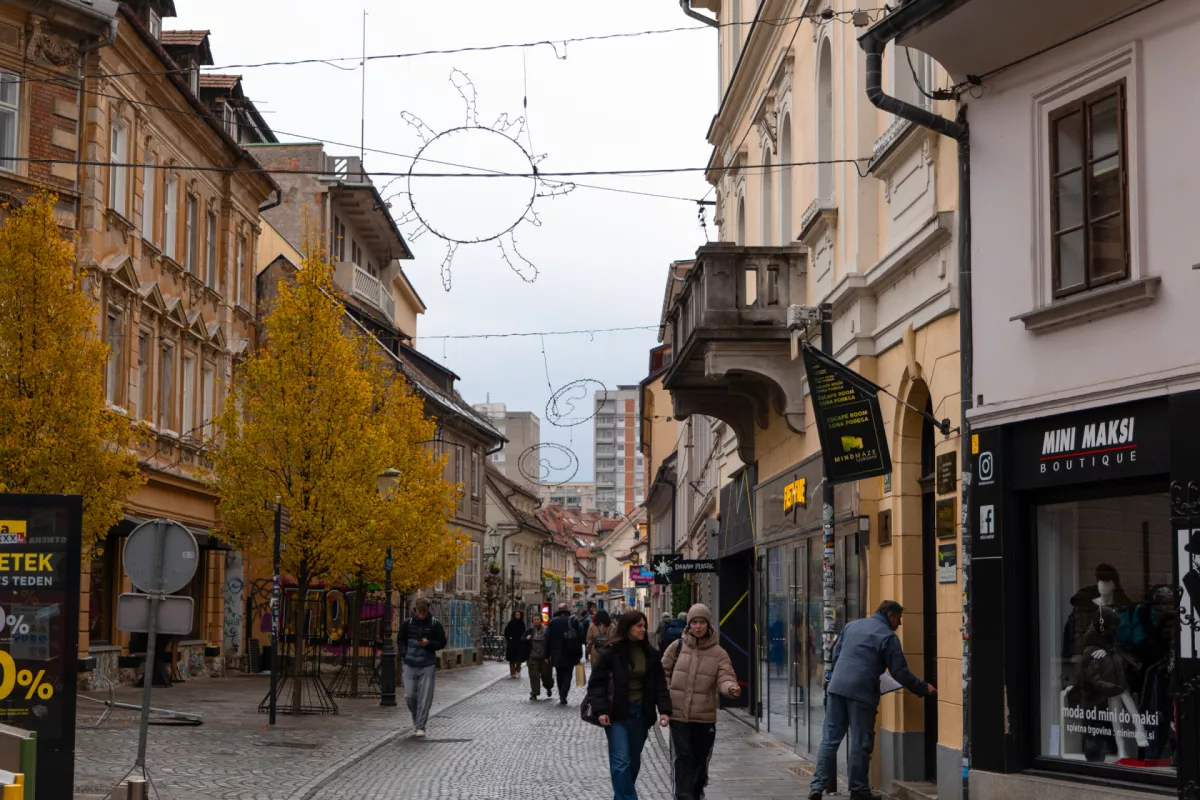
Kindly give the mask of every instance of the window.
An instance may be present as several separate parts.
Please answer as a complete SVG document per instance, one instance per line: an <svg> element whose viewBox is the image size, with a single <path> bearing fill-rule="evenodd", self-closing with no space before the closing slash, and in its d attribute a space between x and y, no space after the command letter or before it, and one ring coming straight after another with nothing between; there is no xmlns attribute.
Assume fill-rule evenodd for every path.
<svg viewBox="0 0 1200 800"><path fill-rule="evenodd" d="M1125 96L1123 81L1098 91L1052 113L1050 119L1053 294L1056 298L1126 278L1129 273L1125 147Z"/></svg>
<svg viewBox="0 0 1200 800"><path fill-rule="evenodd" d="M160 429L169 431L173 429L174 377L174 345L170 342L163 342L161 349L161 368L159 403L159 425Z"/></svg>
<svg viewBox="0 0 1200 800"><path fill-rule="evenodd" d="M154 168L155 160L153 155L147 153L143 173L142 234L143 239L152 243L156 243L154 236L155 194L156 172Z"/></svg>
<svg viewBox="0 0 1200 800"><path fill-rule="evenodd" d="M185 265L188 272L196 275L198 270L198 200L195 196L188 194L186 204L186 239L185 243L186 249L186 258Z"/></svg>
<svg viewBox="0 0 1200 800"><path fill-rule="evenodd" d="M199 92L199 66L193 62L189 69L189 85L193 94L198 96Z"/></svg>
<svg viewBox="0 0 1200 800"><path fill-rule="evenodd" d="M927 110L932 109L932 100L926 95L935 89L933 61L929 55L913 49L900 46L894 46L894 62L892 66L893 80L893 94L902 101Z"/></svg>
<svg viewBox="0 0 1200 800"><path fill-rule="evenodd" d="M107 341L110 351L107 365L106 386L107 401L110 405L119 406L123 402L122 381L122 366L123 314L120 308L110 307L107 316Z"/></svg>
<svg viewBox="0 0 1200 800"><path fill-rule="evenodd" d="M235 141L239 141L238 118L237 111L227 99L222 105L222 118L226 131Z"/></svg>
<svg viewBox="0 0 1200 800"><path fill-rule="evenodd" d="M333 239L331 243L331 251L335 256L335 261L345 261L345 253L346 231L345 224L334 214L332 226L332 231Z"/></svg>
<svg viewBox="0 0 1200 800"><path fill-rule="evenodd" d="M139 336L139 346L138 350L139 360L138 368L139 388L139 410L141 418L151 423L153 398L152 388L153 382L152 377L153 371L151 341L151 333L142 330Z"/></svg>
<svg viewBox="0 0 1200 800"><path fill-rule="evenodd" d="M215 399L215 389L214 366L210 363L204 363L201 388L202 394L202 410L201 425L203 426L205 435L207 435L209 426L213 418L213 411Z"/></svg>
<svg viewBox="0 0 1200 800"><path fill-rule="evenodd" d="M18 146L20 77L14 73L0 70L0 169L14 171L16 167L15 159L18 154Z"/></svg>
<svg viewBox="0 0 1200 800"><path fill-rule="evenodd" d="M480 544L472 541L470 549L470 556L457 569L455 581L458 591L466 593L477 593L479 589L480 551Z"/></svg>
<svg viewBox="0 0 1200 800"><path fill-rule="evenodd" d="M195 358L186 354L183 360L183 402L182 431L183 435L190 435L195 427L194 415L195 411Z"/></svg>
<svg viewBox="0 0 1200 800"><path fill-rule="evenodd" d="M245 280L245 263L246 237L243 235L239 235L237 243L236 288L235 287L236 298L236 302L239 306L243 304L243 288Z"/></svg>
<svg viewBox="0 0 1200 800"><path fill-rule="evenodd" d="M173 260L177 260L177 178L173 175L168 175L165 180L164 205L164 253Z"/></svg>
<svg viewBox="0 0 1200 800"><path fill-rule="evenodd" d="M491 455L491 461L494 463L503 463L505 460L505 455L502 451Z"/></svg>
<svg viewBox="0 0 1200 800"><path fill-rule="evenodd" d="M123 216L127 216L126 202L127 190L127 152L128 130L124 122L118 119L113 119L110 128L110 140L109 207Z"/></svg>
<svg viewBox="0 0 1200 800"><path fill-rule="evenodd" d="M361 265L363 254L357 242L352 239L351 244L352 254L351 261L356 265Z"/></svg>
<svg viewBox="0 0 1200 800"><path fill-rule="evenodd" d="M156 40L161 40L162 27L161 18L157 12L150 8L149 13L149 20L148 25L149 31Z"/></svg>
<svg viewBox="0 0 1200 800"><path fill-rule="evenodd" d="M1037 575L1039 619L1038 636L1040 732L1037 752L1043 757L1129 768L1130 774L1173 774L1175 708L1167 686L1178 623L1168 496L1164 493L1093 499L1036 506Z"/></svg>
<svg viewBox="0 0 1200 800"><path fill-rule="evenodd" d="M477 499L480 495L480 460L479 453L473 449L471 456L471 465L472 497Z"/></svg>
<svg viewBox="0 0 1200 800"><path fill-rule="evenodd" d="M215 290L217 286L216 276L217 272L217 214L210 211L207 215L206 238L206 280L208 288Z"/></svg>

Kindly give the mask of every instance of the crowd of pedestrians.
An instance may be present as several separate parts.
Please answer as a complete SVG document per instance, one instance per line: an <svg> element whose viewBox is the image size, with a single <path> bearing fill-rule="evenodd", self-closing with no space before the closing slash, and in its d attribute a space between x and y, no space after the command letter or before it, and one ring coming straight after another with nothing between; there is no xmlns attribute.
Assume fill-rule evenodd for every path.
<svg viewBox="0 0 1200 800"><path fill-rule="evenodd" d="M522 611L514 611L503 632L511 679L519 679L522 665L527 668L531 701L552 697L556 683L560 705L568 705L572 684L587 688L580 712L584 720L600 726L605 732L614 800L638 800L636 785L647 736L655 724L668 728L672 754L671 775L674 800L703 800L709 778L708 767L715 744L719 697L740 698L742 690L728 653L722 648L710 608L700 603L673 618L665 613L652 633L646 615L637 610L625 611L615 622L607 612L590 606L573 614L564 602L547 625L537 613L527 626ZM869 770L874 741L874 726L884 672L890 673L895 683L922 697L937 693L934 687L910 673L896 631L902 624L903 607L893 601L884 601L872 617L847 624L834 646L832 678L827 689L823 736L809 797L818 800L834 783L837 749L849 733L849 784L851 800L875 800L869 786ZM437 651L446 646L446 633L424 598L416 600L412 616L400 625L398 639L403 655L404 694L413 719L414 736L423 738L433 695ZM590 679L585 679L584 659L591 665Z"/></svg>

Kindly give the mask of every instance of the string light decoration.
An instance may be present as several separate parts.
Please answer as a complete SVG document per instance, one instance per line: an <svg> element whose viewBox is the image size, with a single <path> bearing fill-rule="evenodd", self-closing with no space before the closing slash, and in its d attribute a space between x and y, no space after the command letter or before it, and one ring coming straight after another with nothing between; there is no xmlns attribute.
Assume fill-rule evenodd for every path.
<svg viewBox="0 0 1200 800"><path fill-rule="evenodd" d="M518 470L530 482L552 487L560 486L572 481L580 467L579 458L571 448L557 443L547 442L533 445L524 450L518 458ZM550 479L556 474L561 477Z"/></svg>
<svg viewBox="0 0 1200 800"><path fill-rule="evenodd" d="M496 242L504 262L525 282L533 283L538 275L538 268L517 248L516 229L524 222L539 228L541 223L534 206L539 198L562 196L576 188L574 183L548 180L539 175L538 165L546 158L545 154L533 155L520 139L526 132L526 118L522 116L510 121L508 113L502 113L492 125L481 124L478 114L476 88L466 72L454 68L448 78L463 100L466 110L464 124L437 133L416 115L404 110L400 116L419 134L423 144L414 157L407 175L407 196L410 209L396 220L399 226L410 226L409 241L415 241L427 232L446 243L446 252L440 266L443 287L447 292L451 289L453 261L460 246ZM420 179L429 176L413 172L420 162L437 160L448 148L480 154L495 153L508 164L519 164L520 170L494 170L480 167L477 174L503 176L504 203L515 211L490 223L498 229L473 232L462 229L464 215L453 204L439 209L422 200L423 185Z"/></svg>
<svg viewBox="0 0 1200 800"><path fill-rule="evenodd" d="M594 407L586 416L576 416L576 404L588 401L595 391L603 392L605 402L608 398L607 388L601 381L589 378L583 378L571 382L563 386L552 394L545 408L545 415L548 422L558 427L573 427L593 419L600 408ZM593 385L599 389L592 391Z"/></svg>

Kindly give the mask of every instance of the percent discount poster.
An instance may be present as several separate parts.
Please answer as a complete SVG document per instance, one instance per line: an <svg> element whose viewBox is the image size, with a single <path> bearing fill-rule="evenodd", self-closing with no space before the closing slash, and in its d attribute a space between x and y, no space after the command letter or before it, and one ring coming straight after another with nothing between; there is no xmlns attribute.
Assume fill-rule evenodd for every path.
<svg viewBox="0 0 1200 800"><path fill-rule="evenodd" d="M81 547L81 500L74 496L4 495L0 495L0 722L36 732L37 744L36 798L71 798L73 790Z"/></svg>

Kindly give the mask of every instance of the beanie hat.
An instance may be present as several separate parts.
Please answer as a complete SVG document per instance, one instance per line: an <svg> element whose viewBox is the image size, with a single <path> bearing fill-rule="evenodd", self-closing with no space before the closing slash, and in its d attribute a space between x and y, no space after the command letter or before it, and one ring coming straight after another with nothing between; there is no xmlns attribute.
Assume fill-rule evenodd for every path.
<svg viewBox="0 0 1200 800"><path fill-rule="evenodd" d="M679 612L676 618L680 620L686 622L688 618L687 612Z"/></svg>
<svg viewBox="0 0 1200 800"><path fill-rule="evenodd" d="M711 628L713 625L712 614L706 605L702 604L696 604L692 606L687 614L687 620L689 623L697 619L702 619L706 621Z"/></svg>

